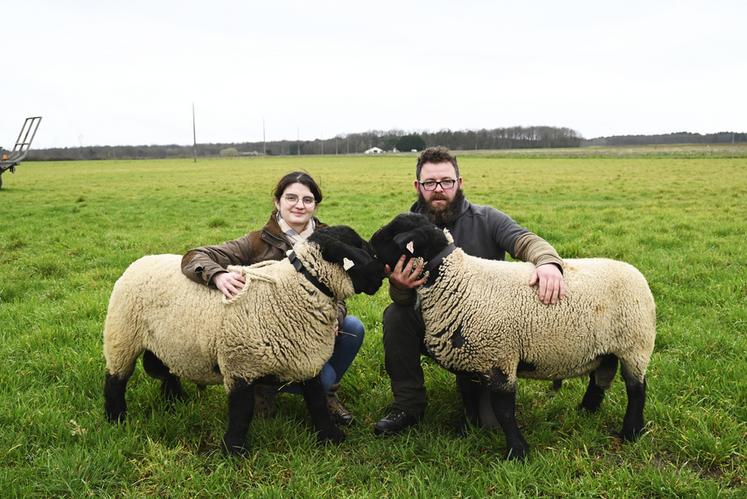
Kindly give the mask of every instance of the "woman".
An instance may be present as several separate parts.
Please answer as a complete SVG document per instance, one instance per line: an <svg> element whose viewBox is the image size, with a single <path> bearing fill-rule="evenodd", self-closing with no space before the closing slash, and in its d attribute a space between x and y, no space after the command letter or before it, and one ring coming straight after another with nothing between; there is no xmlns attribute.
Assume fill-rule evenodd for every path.
<svg viewBox="0 0 747 499"><path fill-rule="evenodd" d="M182 260L182 272L192 280L219 289L227 299L234 297L245 284L243 275L225 270L228 265L249 265L267 260L282 260L294 244L307 238L315 229L323 226L315 216L316 211L322 200L321 190L311 176L303 172L292 172L281 178L273 192L275 208L266 224L261 230L253 231L238 239L214 246L207 246L194 249L185 254ZM349 425L354 417L342 404L337 395L340 380L354 359L363 341L364 327L357 317L347 315L344 302L339 302L338 331L332 356L322 369L321 381L327 393L328 407L333 418L340 424ZM275 412L275 391L274 387L255 385L255 406L257 413L272 416ZM301 394L300 385L289 385L281 390Z"/></svg>

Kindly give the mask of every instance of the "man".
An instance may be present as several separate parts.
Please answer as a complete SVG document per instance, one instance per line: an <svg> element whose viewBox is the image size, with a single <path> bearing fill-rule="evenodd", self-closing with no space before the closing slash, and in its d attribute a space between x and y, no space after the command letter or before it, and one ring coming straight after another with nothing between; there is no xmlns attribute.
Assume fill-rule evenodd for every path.
<svg viewBox="0 0 747 499"><path fill-rule="evenodd" d="M518 224L505 214L489 206L474 205L466 200L462 190L463 180L460 176L456 158L444 146L425 149L418 158L414 186L418 194L418 201L411 207L411 211L423 214L439 227L449 229L456 244L468 254L486 259L503 260L506 252L515 258L533 263L536 268L527 286L538 286L538 298L546 305L552 305L565 296L565 285L562 274L562 260L552 246L535 234ZM374 434L387 435L398 433L415 424L422 418L426 404L423 372L420 362L420 355L423 350L424 325L421 316L415 305L415 289L426 282L422 276L423 264L412 259L404 266L404 254L389 275L390 284L389 293L393 302L384 312L383 327L385 366L390 378L394 401L385 416L374 425ZM496 420L487 398L482 398L480 416L482 426L493 426Z"/></svg>

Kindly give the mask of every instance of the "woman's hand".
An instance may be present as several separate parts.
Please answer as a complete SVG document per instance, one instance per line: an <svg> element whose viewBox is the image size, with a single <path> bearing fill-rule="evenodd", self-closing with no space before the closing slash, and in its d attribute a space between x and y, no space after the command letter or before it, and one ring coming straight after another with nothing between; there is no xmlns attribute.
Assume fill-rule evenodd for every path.
<svg viewBox="0 0 747 499"><path fill-rule="evenodd" d="M245 282L245 278L243 275L236 272L221 272L213 277L213 282L217 288L221 291L226 298L230 299L236 296L240 290L244 287Z"/></svg>

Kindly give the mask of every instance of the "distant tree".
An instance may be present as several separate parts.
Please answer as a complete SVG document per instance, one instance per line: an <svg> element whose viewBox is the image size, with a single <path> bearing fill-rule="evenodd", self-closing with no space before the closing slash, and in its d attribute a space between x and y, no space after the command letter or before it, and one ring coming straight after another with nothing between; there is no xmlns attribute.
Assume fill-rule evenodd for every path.
<svg viewBox="0 0 747 499"><path fill-rule="evenodd" d="M399 140L396 136L388 135L383 141L383 145L382 149L389 151L390 151L395 148L399 149L398 144Z"/></svg>
<svg viewBox="0 0 747 499"><path fill-rule="evenodd" d="M420 135L414 134L410 134L408 135L404 135L399 138L396 143L396 148L400 151L410 151L414 149L418 151L425 149L426 145L425 141Z"/></svg>
<svg viewBox="0 0 747 499"><path fill-rule="evenodd" d="M229 148L224 148L219 151L219 156L222 157L237 157L239 154L238 150L234 147L227 147Z"/></svg>

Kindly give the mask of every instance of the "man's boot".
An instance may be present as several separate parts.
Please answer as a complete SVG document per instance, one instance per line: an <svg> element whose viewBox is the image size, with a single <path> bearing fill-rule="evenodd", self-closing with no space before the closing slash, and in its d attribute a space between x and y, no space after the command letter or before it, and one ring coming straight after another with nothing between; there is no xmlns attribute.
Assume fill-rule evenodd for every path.
<svg viewBox="0 0 747 499"><path fill-rule="evenodd" d="M387 414L378 421L374 426L374 434L378 436L387 436L397 434L402 432L409 428L414 426L418 423L422 416L418 416L411 414L404 410L392 408L389 408Z"/></svg>

